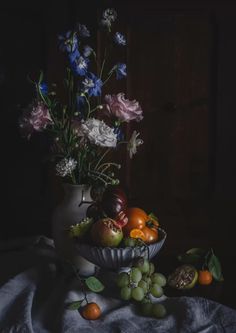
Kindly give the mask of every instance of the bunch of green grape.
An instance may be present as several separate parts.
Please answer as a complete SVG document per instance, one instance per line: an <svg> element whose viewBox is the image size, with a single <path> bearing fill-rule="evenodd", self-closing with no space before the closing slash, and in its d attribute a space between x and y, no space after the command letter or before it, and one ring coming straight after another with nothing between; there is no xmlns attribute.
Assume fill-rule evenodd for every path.
<svg viewBox="0 0 236 333"><path fill-rule="evenodd" d="M117 285L120 289L120 297L122 300L129 301L133 300L141 303L141 314L148 316L153 316L157 318L163 318L166 314L166 310L163 304L156 304L152 303L151 299L151 295L156 298L160 298L164 293L163 287L166 285L166 279L164 275L160 273L155 272L155 265L144 258L139 258L132 266L129 272L121 272L117 277Z"/></svg>

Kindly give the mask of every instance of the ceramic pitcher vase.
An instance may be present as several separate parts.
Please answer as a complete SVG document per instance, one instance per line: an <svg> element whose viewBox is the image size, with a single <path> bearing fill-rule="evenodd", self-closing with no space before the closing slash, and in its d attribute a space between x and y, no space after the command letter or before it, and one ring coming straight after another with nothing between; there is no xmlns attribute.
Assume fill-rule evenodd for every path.
<svg viewBox="0 0 236 333"><path fill-rule="evenodd" d="M89 185L81 185L63 184L64 192L64 198L60 204L56 208L53 214L52 219L52 233L54 241L56 251L59 257L63 260L71 263L79 270L79 274L84 276L88 276L94 274L96 266L80 256L74 245L74 241L69 235L68 231L71 225L75 225L85 218L88 207L92 204L93 201L90 194L91 188Z"/></svg>

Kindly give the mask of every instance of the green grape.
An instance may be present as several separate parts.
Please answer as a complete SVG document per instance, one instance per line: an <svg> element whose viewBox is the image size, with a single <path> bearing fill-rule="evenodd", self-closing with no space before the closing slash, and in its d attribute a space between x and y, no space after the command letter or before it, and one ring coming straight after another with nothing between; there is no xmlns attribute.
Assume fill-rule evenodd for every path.
<svg viewBox="0 0 236 333"><path fill-rule="evenodd" d="M152 281L150 277L146 277L142 279L146 282L147 282L147 283L149 287L152 283Z"/></svg>
<svg viewBox="0 0 236 333"><path fill-rule="evenodd" d="M126 286L122 288L121 288L120 292L120 296L122 300L126 300L124 301L130 300L131 296L131 288L127 286Z"/></svg>
<svg viewBox="0 0 236 333"><path fill-rule="evenodd" d="M156 318L161 318L165 317L167 312L165 306L161 304L153 304L152 307L152 312L151 310L152 315Z"/></svg>
<svg viewBox="0 0 236 333"><path fill-rule="evenodd" d="M145 295L144 296L144 292L142 288L140 287L136 287L132 289L131 294L132 298L137 301L141 301L143 300Z"/></svg>
<svg viewBox="0 0 236 333"><path fill-rule="evenodd" d="M145 303L144 302L141 306L141 311L142 315L147 316L151 316L152 314L152 310L153 310L152 308L153 304L149 302Z"/></svg>
<svg viewBox="0 0 236 333"><path fill-rule="evenodd" d="M161 286L157 284L153 284L150 289L150 291L153 296L158 298L162 296L163 294L163 290Z"/></svg>
<svg viewBox="0 0 236 333"><path fill-rule="evenodd" d="M142 274L139 268L135 267L133 267L132 269L131 267L130 275L131 279L134 283L138 283L142 278Z"/></svg>
<svg viewBox="0 0 236 333"><path fill-rule="evenodd" d="M125 238L124 241L124 245L128 247L134 247L136 244L136 240L133 238Z"/></svg>
<svg viewBox="0 0 236 333"><path fill-rule="evenodd" d="M164 275L160 273L154 273L151 278L152 282L161 286L162 287L164 287L166 284L166 279Z"/></svg>
<svg viewBox="0 0 236 333"><path fill-rule="evenodd" d="M146 295L144 299L142 300L142 304L149 303L151 302L149 296Z"/></svg>
<svg viewBox="0 0 236 333"><path fill-rule="evenodd" d="M147 293L148 289L148 285L146 281L142 280L140 280L138 284L138 286L142 288L145 294Z"/></svg>
<svg viewBox="0 0 236 333"><path fill-rule="evenodd" d="M139 268L142 273L148 273L149 271L149 264L148 260L143 258L139 258L135 264L134 266L138 268Z"/></svg>
<svg viewBox="0 0 236 333"><path fill-rule="evenodd" d="M143 264L141 268L141 272L144 273L148 273L149 271L149 266L150 268L149 261L146 259L144 259Z"/></svg>
<svg viewBox="0 0 236 333"><path fill-rule="evenodd" d="M155 272L155 268L154 264L150 262L149 265L149 275L151 275Z"/></svg>
<svg viewBox="0 0 236 333"><path fill-rule="evenodd" d="M119 274L117 278L117 286L120 288L127 286L129 283L129 277L128 273L124 272L123 272Z"/></svg>

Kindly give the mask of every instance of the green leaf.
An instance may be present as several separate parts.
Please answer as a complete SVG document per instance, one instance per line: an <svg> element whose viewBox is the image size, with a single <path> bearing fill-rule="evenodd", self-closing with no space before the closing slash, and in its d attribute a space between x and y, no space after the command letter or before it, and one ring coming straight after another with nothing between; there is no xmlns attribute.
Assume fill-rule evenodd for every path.
<svg viewBox="0 0 236 333"><path fill-rule="evenodd" d="M94 292L102 292L100 291L104 290L104 286L96 277L92 276L88 278L85 281L85 283L90 290Z"/></svg>
<svg viewBox="0 0 236 333"><path fill-rule="evenodd" d="M217 281L221 281L225 280L223 278L221 266L219 259L212 253L210 257L209 258L208 263L207 265L209 270L212 274L214 279Z"/></svg>
<svg viewBox="0 0 236 333"><path fill-rule="evenodd" d="M40 85L43 80L43 71L40 71L39 82Z"/></svg>
<svg viewBox="0 0 236 333"><path fill-rule="evenodd" d="M206 253L206 250L205 250L201 248L193 248L189 249L187 252L186 250L186 254L188 254L202 256Z"/></svg>
<svg viewBox="0 0 236 333"><path fill-rule="evenodd" d="M158 222L158 219L156 215L155 217L155 214L151 212L152 213L148 214L148 216L149 218L154 220Z"/></svg>
<svg viewBox="0 0 236 333"><path fill-rule="evenodd" d="M198 263L201 259L201 256L196 254L189 254L185 253L185 254L180 255L177 257L180 262L187 264L194 264Z"/></svg>
<svg viewBox="0 0 236 333"><path fill-rule="evenodd" d="M67 308L70 310L78 310L79 309L81 305L84 300L78 300L80 301L75 301L69 304Z"/></svg>

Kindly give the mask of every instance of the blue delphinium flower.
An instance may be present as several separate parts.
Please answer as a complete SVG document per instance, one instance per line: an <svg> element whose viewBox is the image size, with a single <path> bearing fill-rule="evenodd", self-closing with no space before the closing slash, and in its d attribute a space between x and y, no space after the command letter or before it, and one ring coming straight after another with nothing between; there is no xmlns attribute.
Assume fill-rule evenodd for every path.
<svg viewBox="0 0 236 333"><path fill-rule="evenodd" d="M90 37L90 32L86 26L82 24L78 23L80 24L77 24L77 28L79 36L81 36L83 38Z"/></svg>
<svg viewBox="0 0 236 333"><path fill-rule="evenodd" d="M77 48L73 51L75 52L70 52L68 55L69 60L72 65L73 61L74 63L76 59L80 57L80 53L78 49Z"/></svg>
<svg viewBox="0 0 236 333"><path fill-rule="evenodd" d="M74 52L78 46L78 40L76 34L76 33L69 31L64 34L65 35L59 35L58 37L59 43L59 47L62 51L66 52L64 51L71 53L69 52Z"/></svg>
<svg viewBox="0 0 236 333"><path fill-rule="evenodd" d="M88 45L85 45L83 49L83 55L84 57L88 57L94 52L92 48Z"/></svg>
<svg viewBox="0 0 236 333"><path fill-rule="evenodd" d="M40 91L43 95L47 95L48 91L48 86L45 82L41 82L38 86L38 87Z"/></svg>
<svg viewBox="0 0 236 333"><path fill-rule="evenodd" d="M92 73L88 73L82 83L84 90L85 93L88 93L89 96L97 96L101 95L101 91L102 85L103 84L100 78L99 78L95 75Z"/></svg>
<svg viewBox="0 0 236 333"><path fill-rule="evenodd" d="M118 80L123 78L127 76L126 68L126 64L122 63L118 63L115 67L116 75L116 79Z"/></svg>
<svg viewBox="0 0 236 333"><path fill-rule="evenodd" d="M114 133L115 133L117 137L117 141L123 141L124 139L124 134L121 128L119 127L115 127L114 129Z"/></svg>
<svg viewBox="0 0 236 333"><path fill-rule="evenodd" d="M83 56L79 55L74 58L74 60L71 60L71 67L73 71L76 75L84 76L87 72L88 66L88 62L89 62L88 58L84 58Z"/></svg>
<svg viewBox="0 0 236 333"><path fill-rule="evenodd" d="M119 32L116 32L114 36L114 40L116 44L125 46L126 44L126 40L124 35Z"/></svg>
<svg viewBox="0 0 236 333"><path fill-rule="evenodd" d="M77 109L79 110L83 109L84 106L86 102L85 99L85 97L78 94L76 98Z"/></svg>

